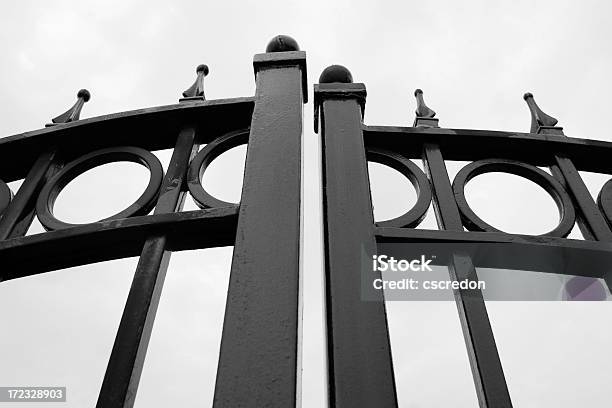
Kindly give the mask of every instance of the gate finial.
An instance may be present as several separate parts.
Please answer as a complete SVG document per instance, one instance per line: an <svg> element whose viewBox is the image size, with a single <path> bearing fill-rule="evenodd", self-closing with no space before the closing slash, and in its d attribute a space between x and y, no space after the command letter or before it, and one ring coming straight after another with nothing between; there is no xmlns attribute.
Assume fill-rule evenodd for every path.
<svg viewBox="0 0 612 408"><path fill-rule="evenodd" d="M414 93L417 103L417 108L415 112L416 116L413 127L438 127L438 119L435 119L436 112L427 106L424 101L423 95L423 91L420 89L416 89Z"/></svg>
<svg viewBox="0 0 612 408"><path fill-rule="evenodd" d="M319 79L319 83L353 83L353 78L351 72L345 67L341 65L331 65L324 69L321 74Z"/></svg>
<svg viewBox="0 0 612 408"><path fill-rule="evenodd" d="M53 126L59 124L67 123L79 120L81 110L85 102L89 101L91 96L90 92L86 89L80 89L77 94L77 100L74 105L65 112L58 116L52 119L52 123L47 124L44 126L48 127Z"/></svg>
<svg viewBox="0 0 612 408"><path fill-rule="evenodd" d="M526 92L523 97L527 104L531 114L531 122L530 133L563 134L562 127L558 127L554 126L558 123L557 119L544 113L536 103L532 93Z"/></svg>
<svg viewBox="0 0 612 408"><path fill-rule="evenodd" d="M302 90L302 99L305 104L308 100L307 83L306 54L304 51L300 51L300 47L295 39L287 35L277 35L270 40L266 47L265 53L257 54L254 56L253 65L256 79L259 73L262 69L293 66L298 68L301 74Z"/></svg>
<svg viewBox="0 0 612 408"><path fill-rule="evenodd" d="M204 77L208 75L209 71L208 65L203 64L199 64L196 69L197 76L195 81L191 87L186 90L182 93L183 97L178 101L193 100L205 100L204 89Z"/></svg>
<svg viewBox="0 0 612 408"><path fill-rule="evenodd" d="M269 42L266 48L266 53L278 52L299 51L299 46L296 40L291 37L287 35L277 35Z"/></svg>
<svg viewBox="0 0 612 408"><path fill-rule="evenodd" d="M323 99L330 99L334 98L345 99L354 99L359 103L361 110L361 116L363 120L365 109L365 104L366 92L365 85L361 83L353 83L353 78L351 72L345 67L341 65L331 65L323 70L319 78L319 84L315 85L315 96L314 125L315 133L318 133L319 115L319 110Z"/></svg>

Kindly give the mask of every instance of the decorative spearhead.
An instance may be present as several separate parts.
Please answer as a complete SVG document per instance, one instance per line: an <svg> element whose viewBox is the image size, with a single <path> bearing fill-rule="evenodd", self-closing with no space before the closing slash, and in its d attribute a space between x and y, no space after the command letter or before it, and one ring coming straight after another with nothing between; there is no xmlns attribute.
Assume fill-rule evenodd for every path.
<svg viewBox="0 0 612 408"><path fill-rule="evenodd" d="M420 89L416 89L414 93L417 101L417 108L415 112L416 116L414 123L414 127L438 127L438 119L434 119L436 112L427 106L424 101L423 95L423 91Z"/></svg>
<svg viewBox="0 0 612 408"><path fill-rule="evenodd" d="M556 128L555 126L558 122L558 120L544 113L539 107L536 103L532 94L528 92L524 94L524 99L527 103L531 114L531 122L530 133L553 133L558 134L562 128ZM542 130L552 130L558 130L554 132L542 132Z"/></svg>
<svg viewBox="0 0 612 408"><path fill-rule="evenodd" d="M199 64L196 69L197 76L195 81L192 86L183 92L182 94L185 99L196 99L205 100L204 91L204 77L208 75L209 71L208 65L203 64Z"/></svg>
<svg viewBox="0 0 612 408"><path fill-rule="evenodd" d="M52 123L46 125L46 127L53 126L58 124L67 123L79 120L80 114L83 106L85 102L89 101L91 96L89 91L86 89L80 89L77 94L77 100L72 107L62 114L52 119Z"/></svg>

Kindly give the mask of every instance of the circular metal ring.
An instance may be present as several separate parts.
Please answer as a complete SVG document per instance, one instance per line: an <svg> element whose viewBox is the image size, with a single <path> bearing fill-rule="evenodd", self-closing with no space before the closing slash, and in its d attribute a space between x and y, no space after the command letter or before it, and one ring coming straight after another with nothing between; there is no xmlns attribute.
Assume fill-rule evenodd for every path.
<svg viewBox="0 0 612 408"><path fill-rule="evenodd" d="M187 183L189 191L197 205L201 208L215 208L231 206L235 206L236 204L217 199L206 191L202 184L202 176L212 161L223 153L235 147L248 143L249 133L248 129L229 133L222 136L207 144L193 159L189 167L187 178Z"/></svg>
<svg viewBox="0 0 612 408"><path fill-rule="evenodd" d="M467 202L465 195L465 186L470 180L479 175L492 172L502 172L516 175L528 179L543 188L553 199L558 207L560 218L559 224L551 231L540 235L545 236L566 237L571 231L575 222L575 211L571 199L561 184L546 172L534 166L521 162L499 159L477 161L469 164L460 170L453 182L454 195L465 225L471 231L504 232L495 228L484 221L474 213Z"/></svg>
<svg viewBox="0 0 612 408"><path fill-rule="evenodd" d="M99 221L106 221L148 214L154 206L162 183L163 175L163 168L158 158L149 151L135 147L117 147L95 151L79 158L70 163L48 181L39 195L36 206L37 215L42 225L48 230L62 229L82 225L64 222L57 219L53 214L53 207L56 199L64 187L77 177L87 171L101 165L115 162L126 161L140 164L148 168L150 175L149 182L145 190L139 198L127 208L116 214Z"/></svg>
<svg viewBox="0 0 612 408"><path fill-rule="evenodd" d="M4 181L0 180L0 214L2 214L9 204L12 199L13 195L12 192L8 186Z"/></svg>
<svg viewBox="0 0 612 408"><path fill-rule="evenodd" d="M380 227L396 227L400 228L404 227L413 228L419 225L424 218L430 205L432 198L432 194L428 178L418 166L410 160L403 156L390 151L379 149L369 149L366 154L367 160L388 166L396 170L409 179L417 193L417 200L414 206L405 213L398 217L375 223Z"/></svg>
<svg viewBox="0 0 612 408"><path fill-rule="evenodd" d="M612 226L612 179L604 184L598 196L598 205L600 209L604 215L609 225Z"/></svg>

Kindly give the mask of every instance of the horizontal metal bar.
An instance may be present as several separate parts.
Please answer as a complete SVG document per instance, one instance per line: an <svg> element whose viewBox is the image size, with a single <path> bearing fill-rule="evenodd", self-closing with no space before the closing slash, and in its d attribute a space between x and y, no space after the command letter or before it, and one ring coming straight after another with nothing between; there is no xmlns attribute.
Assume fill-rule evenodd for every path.
<svg viewBox="0 0 612 408"><path fill-rule="evenodd" d="M364 126L364 138L367 148L382 148L392 150L409 158L420 158L424 143L434 143L439 145L445 160L458 160L473 161L482 159L501 158L523 161L538 166L550 166L556 164L553 153L563 155L571 159L578 170L612 174L612 162L609 158L612 153L612 143L598 140L571 138L566 136L463 129L421 128L374 126Z"/></svg>
<svg viewBox="0 0 612 408"><path fill-rule="evenodd" d="M82 226L11 239L0 242L0 281L8 280L79 265L139 255L147 238L157 234L167 234L167 250L175 251L234 245L238 210L237 206L222 208L135 217L117 220L87 224Z"/></svg>
<svg viewBox="0 0 612 408"><path fill-rule="evenodd" d="M219 136L233 130L249 128L255 98L249 97L238 98L214 100L163 106L136 110L95 117L68 123L11 136L0 138L0 179L9 182L23 178L40 155L56 145L62 151L62 157L68 160L98 149L116 146L135 146L150 150L173 148L177 135L186 123L193 123L199 136L195 143L207 143Z"/></svg>
<svg viewBox="0 0 612 408"><path fill-rule="evenodd" d="M483 232L441 231L392 228L376 228L376 242L380 245L396 243L419 244L414 246L415 255L430 252L442 255L455 247L472 254L474 264L478 267L512 269L604 278L610 273L609 265L612 260L612 243L545 237L540 237ZM402 253L405 257L411 249L410 245L402 246ZM446 264L445 256L439 256L434 263ZM386 245L384 249L388 252L394 247ZM454 245L439 246L446 243Z"/></svg>
<svg viewBox="0 0 612 408"><path fill-rule="evenodd" d="M460 242L475 243L479 242L486 243L508 243L542 245L562 247L573 249L612 251L612 243L571 239L545 236L538 236L491 232L446 231L440 230L413 229L386 227L379 227L375 229L378 242L449 242L447 243Z"/></svg>

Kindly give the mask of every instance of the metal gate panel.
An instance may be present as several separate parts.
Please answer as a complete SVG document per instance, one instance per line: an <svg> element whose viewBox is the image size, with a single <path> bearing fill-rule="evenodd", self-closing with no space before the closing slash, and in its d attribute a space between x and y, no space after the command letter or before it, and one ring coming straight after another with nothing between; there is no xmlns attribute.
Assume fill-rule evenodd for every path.
<svg viewBox="0 0 612 408"><path fill-rule="evenodd" d="M289 36L276 36L263 54L255 55L256 97L210 100L204 98L204 79L209 67L198 66L196 82L184 92L178 104L79 120L80 111L91 95L85 90L80 91L75 105L52 121L46 128L0 139L0 282L84 264L134 256L140 256L100 391L97 408L133 406L171 252L176 251L234 245L234 249L213 406L218 407L260 406L295 406L299 398L300 312L300 232L302 111L307 95L305 54ZM133 205L113 216L91 224L74 225L60 221L53 214L54 201L63 187L82 173L99 165L126 160L147 166L151 175L146 191ZM226 203L207 193L200 183L203 171L216 156L240 144L247 144L247 157L240 205ZM173 148L171 161L165 174L157 158L149 151ZM36 214L48 232L29 236L25 235ZM184 198L189 192L202 210L181 212ZM5 183L25 178L15 197Z"/></svg>
<svg viewBox="0 0 612 408"><path fill-rule="evenodd" d="M371 288L361 282L360 272L382 245L392 243L417 243L431 246L436 243L446 243L454 245L496 243L509 245L511 249L484 258L514 269L526 268L536 260L539 266L554 273L569 274L579 266L584 276L604 279L611 285L606 258L592 255L601 251L610 255L611 248L612 181L603 187L597 204L592 198L577 170L612 174L612 143L565 137L556 120L542 112L529 93L524 96L532 115L531 133L523 133L439 128L435 112L425 105L422 90L416 90L417 108L413 127L368 126L363 123L366 94L364 84L354 84L351 73L344 67L335 65L324 70L315 89L315 129L322 138L325 274L327 315L330 405L334 407L397 407L397 401L384 302L382 290L372 295ZM552 196L559 208L561 221L554 230L540 236L503 233L478 218L465 200L464 187L471 177L491 171L501 171L523 176L538 184ZM512 403L481 291L457 289L454 293L480 407L511 407ZM415 207L393 220L374 222L367 166L368 159L392 167L410 178L417 189L418 197ZM473 256L456 251L448 259L447 265L452 281L478 281ZM416 229L432 199L439 230ZM447 174L445 160L472 161L452 181ZM576 221L586 239L582 241L566 238ZM421 176L410 159L422 159L427 175ZM552 176L535 166L550 167Z"/></svg>

